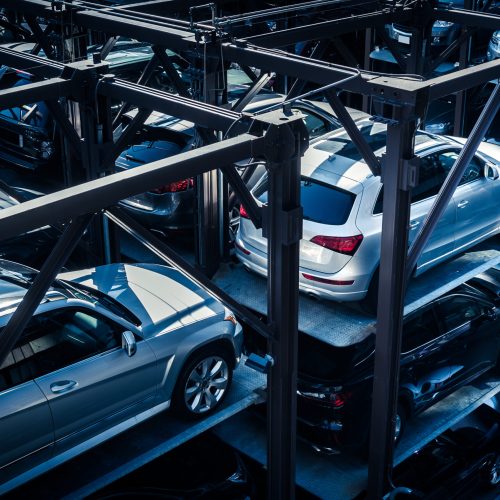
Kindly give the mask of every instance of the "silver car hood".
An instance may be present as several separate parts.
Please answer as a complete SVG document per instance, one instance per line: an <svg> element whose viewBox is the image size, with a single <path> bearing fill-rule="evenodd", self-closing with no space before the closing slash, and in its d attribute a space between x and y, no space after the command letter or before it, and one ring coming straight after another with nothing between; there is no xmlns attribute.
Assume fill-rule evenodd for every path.
<svg viewBox="0 0 500 500"><path fill-rule="evenodd" d="M88 269L60 274L58 278L79 283L98 290L112 297L136 315L140 319L143 334L149 337L224 313L223 306L194 283L186 278L176 270L168 267L156 264L110 264Z"/></svg>

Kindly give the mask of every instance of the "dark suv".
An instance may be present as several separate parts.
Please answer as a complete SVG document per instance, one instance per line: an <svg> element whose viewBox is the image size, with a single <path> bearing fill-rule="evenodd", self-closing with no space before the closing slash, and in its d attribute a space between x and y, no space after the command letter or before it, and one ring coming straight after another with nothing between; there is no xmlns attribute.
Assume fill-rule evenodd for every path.
<svg viewBox="0 0 500 500"><path fill-rule="evenodd" d="M54 127L45 103L39 102L34 104L24 105L0 110L0 134L1 140L0 159L24 168L36 169L47 164L54 158L56 151L54 140ZM21 86L33 83L34 77L30 74L25 72L2 67L0 71L0 90Z"/></svg>
<svg viewBox="0 0 500 500"><path fill-rule="evenodd" d="M396 423L396 440L402 436L407 418L421 412L456 389L472 381L488 370L500 364L500 269L490 269L457 289L410 314L404 321L399 386L399 399ZM314 444L324 449L352 451L364 450L368 441L371 410L374 360L374 334L360 343L341 348L331 347L316 351L314 363L304 359L299 362L298 407L299 431Z"/></svg>

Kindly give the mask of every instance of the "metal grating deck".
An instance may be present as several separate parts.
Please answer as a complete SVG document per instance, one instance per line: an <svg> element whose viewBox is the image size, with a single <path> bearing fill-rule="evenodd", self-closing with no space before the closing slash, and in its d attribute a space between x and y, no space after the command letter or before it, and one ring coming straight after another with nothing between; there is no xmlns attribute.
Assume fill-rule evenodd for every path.
<svg viewBox="0 0 500 500"><path fill-rule="evenodd" d="M483 271L500 263L500 236L488 240L469 251L432 269L411 281L408 291L405 312L408 313L450 290ZM375 324L374 318L363 313L356 304L338 303L331 301L318 301L301 294L299 298L299 330L334 346L343 346L359 342L372 331ZM223 265L213 279L214 283L242 304L255 311L266 314L267 310L267 280L253 273L246 271L242 264L231 264Z"/></svg>
<svg viewBox="0 0 500 500"><path fill-rule="evenodd" d="M262 400L262 392L258 390L265 385L265 377L242 364L234 374L232 387L220 410L209 417L199 421L180 420L170 413L163 412L154 417L46 473L30 482L12 491L8 496L12 498L36 498L40 500L58 498L83 498L112 483L196 436L247 408L251 405Z"/></svg>

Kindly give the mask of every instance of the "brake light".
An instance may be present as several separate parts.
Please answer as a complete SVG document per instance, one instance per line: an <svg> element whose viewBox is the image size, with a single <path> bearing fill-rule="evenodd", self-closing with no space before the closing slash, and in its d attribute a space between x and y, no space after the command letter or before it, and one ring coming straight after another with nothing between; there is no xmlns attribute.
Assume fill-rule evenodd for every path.
<svg viewBox="0 0 500 500"><path fill-rule="evenodd" d="M187 179L180 181L174 182L151 190L150 192L157 194L181 192L193 187L194 183L192 178Z"/></svg>
<svg viewBox="0 0 500 500"><path fill-rule="evenodd" d="M308 399L315 400L333 407L337 409L343 408L346 402L351 396L350 392L345 393L339 392L327 393L329 392L308 392L299 390L298 394Z"/></svg>
<svg viewBox="0 0 500 500"><path fill-rule="evenodd" d="M364 237L360 234L355 236L345 237L341 237L323 236L319 235L312 238L310 241L321 246L329 249L336 252L348 255L354 255Z"/></svg>
<svg viewBox="0 0 500 500"><path fill-rule="evenodd" d="M246 210L243 205L240 205L239 212L241 217L248 219L249 219L249 216Z"/></svg>

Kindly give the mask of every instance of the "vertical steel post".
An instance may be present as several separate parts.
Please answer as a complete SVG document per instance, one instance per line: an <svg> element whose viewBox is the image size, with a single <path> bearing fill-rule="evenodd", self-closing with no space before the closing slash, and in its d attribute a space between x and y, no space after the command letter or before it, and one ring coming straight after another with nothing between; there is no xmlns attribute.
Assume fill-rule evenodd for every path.
<svg viewBox="0 0 500 500"><path fill-rule="evenodd" d="M460 90L456 95L454 124L453 135L458 136L463 136L465 131L467 98L467 90ZM471 36L469 35L464 43L461 44L459 58L459 69L464 69L469 66L471 53ZM476 9L476 4L475 0L464 0L464 8L469 10ZM462 32L468 28L464 26L462 28Z"/></svg>
<svg viewBox="0 0 500 500"><path fill-rule="evenodd" d="M295 497L296 412L298 324L298 281L299 245L302 234L302 209L300 205L300 167L301 129L297 127L293 130L288 126L276 122L274 131L269 130L267 134L276 132L275 141L271 141L274 150L275 160L268 163L269 181L268 195L269 203L264 212L264 234L268 239L269 256L268 265L268 321L275 337L269 342L269 350L274 361L268 377L267 441L268 445L268 498L275 500L289 500ZM281 116L282 123L286 123L287 117Z"/></svg>
<svg viewBox="0 0 500 500"><path fill-rule="evenodd" d="M371 62L370 55L372 46L373 34L373 29L368 27L365 31L364 56L364 61L363 68L369 71L371 68ZM370 96L363 94L362 101L362 110L367 113L370 113L371 101Z"/></svg>
<svg viewBox="0 0 500 500"><path fill-rule="evenodd" d="M379 280L375 366L370 433L368 488L369 498L378 500L382 498L392 471L395 421L398 395L399 364L404 298L405 274L405 263L408 244L408 230L410 211L410 193L408 182L407 160L413 157L413 138L416 122L412 121L389 123L387 137L387 153L382 167L384 188L382 235Z"/></svg>

